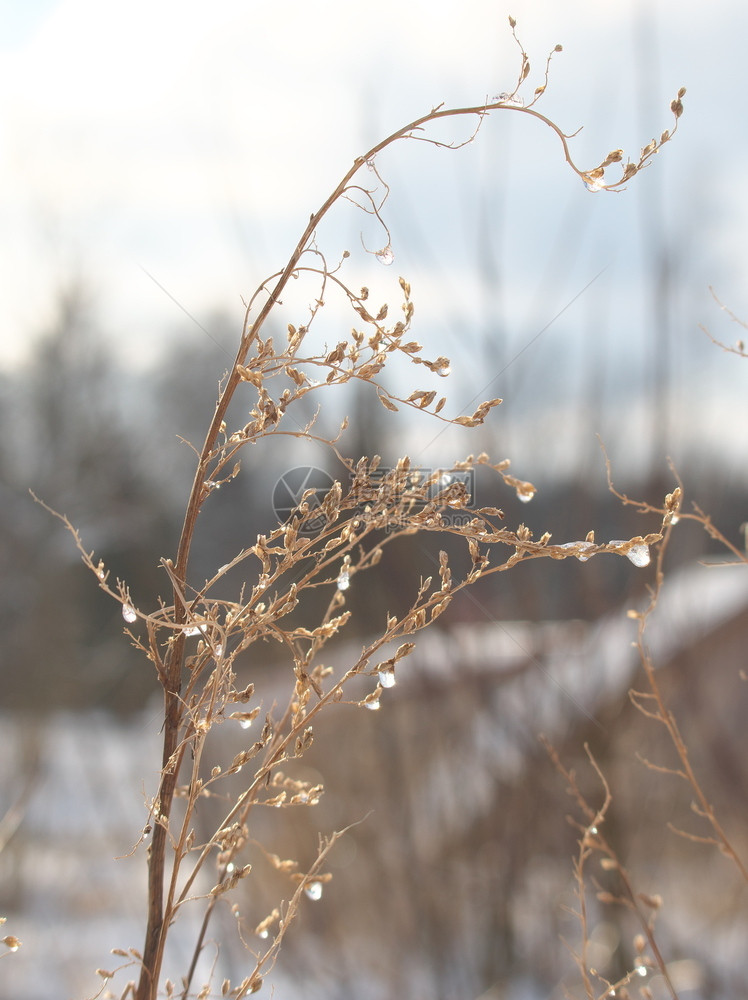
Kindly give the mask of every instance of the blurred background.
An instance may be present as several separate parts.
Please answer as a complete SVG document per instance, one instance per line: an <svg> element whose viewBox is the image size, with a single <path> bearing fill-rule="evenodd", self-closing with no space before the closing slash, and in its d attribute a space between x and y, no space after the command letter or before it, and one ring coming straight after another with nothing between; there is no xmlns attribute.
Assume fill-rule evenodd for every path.
<svg viewBox="0 0 748 1000"><path fill-rule="evenodd" d="M304 226L353 161L378 140L438 104L470 106L515 86L520 54L507 23L511 14L532 67L527 90L542 83L546 55L560 42L539 109L569 133L576 163L588 170L619 146L631 157L673 123L669 104L687 86L679 132L623 193L590 193L565 163L557 138L539 123L508 109L484 121L475 142L455 152L408 140L384 152L375 163L390 192L383 212L396 261L384 269L371 253L388 242L375 220L343 202L325 222L316 240L331 262L350 250L343 276L398 308L400 274L412 284L415 339L451 360L448 413L471 412L484 397L505 400L478 432L456 431L407 414L387 415L371 392L332 393L320 427L332 433L344 412L352 417L342 451L440 468L484 449L539 489L529 506L478 478L475 498L557 541L622 538L657 528L608 493L602 440L618 487L656 505L675 484L670 459L685 483L685 504L698 503L741 550L746 512L745 361L716 347L704 331L733 346L744 332L718 305L748 320L745 71L748 12L739 3L614 2L383 2L371 8L337 2L260 4L86 0L0 2L0 397L1 599L0 912L24 948L2 961L1 999L92 995L110 948L142 945L144 854L115 863L136 841L158 773L160 709L156 680L122 633L121 613L84 572L69 535L28 494L64 513L145 608L168 589L157 560L174 554L195 459L183 438L199 447L254 288L284 265ZM567 950L574 832L564 820L569 800L536 738L541 730L581 769L586 739L617 783L614 816L618 850L669 906L659 919L684 998L736 997L745 978L745 901L724 862L663 832L666 821L688 823L689 796L636 764L634 751L665 752L626 698L639 668L625 611L644 600L653 571L605 556L587 564L526 564L453 603L433 642L425 638L379 713L341 711L308 759L328 785L319 809L267 824L274 850L311 860L317 833L373 814L340 845L323 899L309 905L273 977L284 996L524 999L578 994ZM725 554L703 531L683 523L667 556L671 601L661 611L657 646L668 689L725 821L744 826L748 781L744 716L748 594L742 569L708 569ZM274 523L272 488L287 469L308 464L341 476L323 448L290 443L253 448L237 481L210 500L196 544L192 573L201 580ZM355 614L341 664L429 571L439 541L404 545L348 601ZM600 964L620 969L630 959L630 927L602 910L594 924ZM319 342L334 345L353 320L332 298L314 327ZM282 688L270 661L245 668L270 703ZM309 284L287 300L283 322L303 322L316 292ZM258 873L257 922L284 890ZM247 955L224 944L221 974L241 978ZM455 120L430 134L443 141L463 142L473 126ZM189 920L170 960L176 981L188 960ZM392 388L410 385L408 372L393 371Z"/></svg>

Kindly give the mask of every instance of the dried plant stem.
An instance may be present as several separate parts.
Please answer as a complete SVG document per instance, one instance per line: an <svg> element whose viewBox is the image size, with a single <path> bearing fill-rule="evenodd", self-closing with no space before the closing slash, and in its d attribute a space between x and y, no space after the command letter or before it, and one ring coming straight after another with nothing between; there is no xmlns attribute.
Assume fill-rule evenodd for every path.
<svg viewBox="0 0 748 1000"><path fill-rule="evenodd" d="M387 265L395 258L382 209L390 193L376 158L394 143L408 139L455 150L472 142L491 111L511 111L530 116L553 131L560 142L566 162L591 191L619 189L642 169L678 129L684 89L671 104L675 126L643 148L637 160L623 162L623 150L614 150L593 170L582 170L572 161L568 135L534 107L548 84L549 55L542 82L526 105L518 96L531 67L509 18L522 58L514 92L459 109L438 106L384 138L355 160L318 210L312 214L285 266L260 284L247 304L236 356L221 385L216 406L197 460L174 561L161 560L173 597L149 612L135 608L126 582L111 583L105 565L84 548L79 535L64 515L55 514L71 532L85 565L95 574L99 587L120 603L125 622L143 625L147 638L127 630L135 646L152 662L163 690L164 714L160 781L151 807L152 837L148 853L147 923L142 957L138 985L125 989L137 1000L156 1000L168 935L182 905L199 898L206 905L181 995L187 999L216 901L248 874L251 866L233 864L249 837L249 819L256 805L315 804L321 789L279 772L281 764L302 757L313 741L312 723L332 704L341 700L355 676L377 677L377 687L354 705L376 707L389 671L415 647L404 641L392 656L383 647L417 633L440 617L456 594L483 576L503 572L530 558L587 559L603 551L627 557L639 567L649 562L649 547L661 541L661 530L614 542L596 544L591 530L584 540L552 545L549 532L536 539L524 524L512 531L501 526L505 513L496 507L475 508L460 476L482 466L527 502L536 487L508 473L509 460L493 463L486 453L455 463L456 479L437 470L423 480L405 455L381 477L379 455L346 461L335 447L341 433L326 439L313 434L317 413L296 431L278 427L285 413L311 391L356 380L372 385L385 411L397 411L399 403L457 427L478 427L502 400L486 399L470 414L444 417L446 398L427 386L399 397L385 387L379 376L394 353L444 379L451 373L448 358L429 359L409 335L414 308L407 279L400 277L402 320L387 323L388 303L369 313L367 287L355 292L337 276L348 251L332 270L316 242L317 227L342 199L377 220L389 242L373 255ZM351 478L348 490L337 480L315 506L305 492L285 521L240 551L200 587L189 582L189 565L199 514L211 491L239 475L239 451L264 437L289 433L305 441L324 441ZM386 613L386 622L355 663L335 673L318 660L324 648L350 620L345 594L352 577L376 565L394 540L425 532L458 536L466 544L468 569L455 581L446 551L439 551L438 578L427 569L404 612ZM234 713L237 704L246 708L255 693L253 683L240 691L235 683L237 660L255 644L272 638L290 659L289 698L277 721L268 712L260 738L225 767L215 764L207 778L199 772L206 740L213 724L231 717L249 725L262 707ZM339 834L320 842L316 860L305 875L294 869L296 862L278 862L279 869L299 884L279 920L273 944L258 958L254 973L236 988L224 981L222 995L240 998L258 989L296 912L303 886L318 870ZM254 774L241 792L231 791L224 817L204 844L195 847L193 821L203 795L213 795L213 785L257 757ZM306 326L289 323L287 344L277 332L263 341L262 333L292 279L304 275L319 283ZM305 338L329 290L345 296L357 323L332 349L307 348ZM255 583L243 583L233 601L212 594L229 571L251 557L259 564ZM474 131L462 141L446 142L428 137L427 126L450 118L473 120ZM314 588L333 589L326 609L290 626L284 620ZM241 386L250 391L249 422L237 429L227 428L230 406ZM219 882L204 896L194 886L210 857L215 859ZM364 166L377 178L372 190L355 179ZM611 165L620 165L621 179L606 184L603 174ZM489 567L490 544L510 551ZM184 815L171 826L175 798L184 802ZM259 926L265 932L281 906Z"/></svg>
<svg viewBox="0 0 748 1000"><path fill-rule="evenodd" d="M744 881L748 884L748 869L735 849L715 812L691 763L689 751L673 713L668 707L657 679L655 666L646 646L646 630L650 616L654 613L664 582L663 562L672 536L673 526L669 524L664 531L663 540L657 555L655 581L647 608L638 615L638 631L637 646L641 663L649 686L649 692L630 691L630 696L633 703L644 715L657 721L665 727L680 762L680 769L659 767L647 759L643 762L651 769L673 774L687 782L696 798L698 814L708 822L714 834L714 839L699 837L668 824L673 831L686 838L694 841L714 843L735 865ZM701 521L707 531L711 522Z"/></svg>
<svg viewBox="0 0 748 1000"><path fill-rule="evenodd" d="M254 321L250 323L250 313L255 297L248 304L239 350L218 403L201 451L187 505L173 572L183 588L186 584L189 556L201 505L206 496L205 485L212 456L231 401L242 380L240 368L246 362L251 343L257 337L300 262L322 220L335 203L345 194L353 178L366 163L373 161L377 154L401 138L413 137L429 123L445 117L478 116L479 124L488 111L502 106L498 103L479 106L444 110L435 109L394 132L357 159L325 202L311 217L285 267ZM179 730L182 722L181 679L184 662L184 635L180 632L174 640L165 663L164 702L164 735L162 759L162 776L155 806L156 819L149 860L148 897L148 918L141 975L135 1000L154 1000L163 957L167 924L164 920L163 893L168 824L177 778L177 768L168 766L177 747ZM518 109L537 118L553 129L562 142L565 158L580 175L571 158L566 136L554 123L533 109ZM175 625L185 623L185 608L174 590Z"/></svg>
<svg viewBox="0 0 748 1000"><path fill-rule="evenodd" d="M648 692L630 691L631 701L642 714L659 722L666 730L680 762L680 769L659 766L648 760L643 761L650 769L672 774L687 782L696 797L698 814L708 822L714 834L714 838L706 838L669 826L680 835L695 842L713 843L734 863L744 881L748 882L748 867L736 851L720 822L691 763L689 751L674 715L667 705L657 678L656 668L647 647L646 632L650 618L656 610L665 580L664 563L675 526L679 520L690 520L699 523L707 534L722 545L735 559L734 565L745 565L748 561L748 555L737 548L714 524L709 516L697 505L693 504L693 512L682 512L682 483L672 467L679 484L676 490L666 498L665 508L658 508L644 502L635 501L615 488L612 481L610 461L605 457L609 489L623 504L636 507L642 513L660 514L663 519L662 541L657 550L655 579L650 591L650 602L642 612L632 613L638 621L637 649L649 688Z"/></svg>
<svg viewBox="0 0 748 1000"><path fill-rule="evenodd" d="M577 898L580 909L574 913L580 923L581 939L581 952L570 949L582 977L586 995L591 1000L614 995L614 991L628 984L634 976L632 971L615 983L609 982L590 968L588 953L590 937L587 916L586 898L588 877L586 873L587 861L593 856L601 856L604 860L604 867L617 874L621 888L617 893L598 892L598 899L605 903L622 905L636 916L655 962L673 1000L679 1000L654 934L654 919L660 902L636 891L630 874L620 860L615 850L601 831L612 801L612 794L608 783L589 746L585 743L585 751L604 791L603 804L597 808L592 807L578 785L575 773L564 766L556 750L545 738L540 737L554 765L566 783L569 794L574 798L586 822L580 823L570 817L570 822L580 833L579 852L574 864ZM591 974L604 981L603 993L596 993Z"/></svg>

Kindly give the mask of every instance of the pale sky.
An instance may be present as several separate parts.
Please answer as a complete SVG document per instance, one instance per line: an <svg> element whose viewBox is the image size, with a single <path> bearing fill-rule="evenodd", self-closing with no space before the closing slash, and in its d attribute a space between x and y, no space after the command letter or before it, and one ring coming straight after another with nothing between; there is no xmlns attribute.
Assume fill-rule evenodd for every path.
<svg viewBox="0 0 748 1000"><path fill-rule="evenodd" d="M712 284L735 311L748 316L745 264L748 251L744 50L748 17L737 0L705 5L671 0L516 0L384 0L376 5L301 0L264 4L242 0L132 0L126 5L105 0L5 0L0 6L0 263L0 368L13 366L53 312L57 288L79 273L89 284L118 356L146 364L185 317L173 300L204 324L218 308L241 319L241 297L283 264L307 220L355 157L382 136L439 103L476 103L513 85L519 61L506 19L512 13L539 84L546 53L561 42L541 109L570 131L585 126L572 145L581 165L592 167L613 147L632 153L673 123L668 106L681 84L689 88L679 134L625 194L590 194L564 164L559 146L540 125L510 113L493 117L470 148L455 153L407 142L378 162L392 188L388 209L396 261L390 277L408 276L425 333L448 340L456 325L472 322L484 336L489 315L506 328L512 351L528 341L605 267L605 271L563 320L571 328L600 321L616 344L638 343L650 309L653 256L660 245L679 256L681 322L700 349L698 322L719 322L707 289ZM376 283L376 261L361 252L361 233L376 250L377 229L351 207L325 232L331 257L352 250L351 275ZM501 271L500 289L479 272L481 249L488 245Z"/></svg>

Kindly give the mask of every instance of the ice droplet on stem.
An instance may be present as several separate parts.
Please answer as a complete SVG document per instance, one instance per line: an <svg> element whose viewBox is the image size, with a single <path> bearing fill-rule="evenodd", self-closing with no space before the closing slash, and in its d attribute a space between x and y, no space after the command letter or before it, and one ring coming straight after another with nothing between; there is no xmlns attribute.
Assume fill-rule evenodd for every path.
<svg viewBox="0 0 748 1000"><path fill-rule="evenodd" d="M396 680L394 668L390 666L382 669L378 673L378 679L382 688L391 688L395 686Z"/></svg>
<svg viewBox="0 0 748 1000"><path fill-rule="evenodd" d="M317 881L310 881L305 887L304 892L308 898L315 901L321 899L323 892L323 886L321 882Z"/></svg>
<svg viewBox="0 0 748 1000"><path fill-rule="evenodd" d="M516 493L517 497L521 502L526 503L530 502L534 496L535 490L533 486L529 483L522 483L516 487Z"/></svg>
<svg viewBox="0 0 748 1000"><path fill-rule="evenodd" d="M650 554L648 544L642 543L635 544L622 553L636 566L640 568L648 566L650 562ZM609 544L622 548L628 544L625 540L612 540Z"/></svg>
<svg viewBox="0 0 748 1000"><path fill-rule="evenodd" d="M347 568L343 568L340 573L337 579L337 589L340 591L346 591L350 586L350 574Z"/></svg>
<svg viewBox="0 0 748 1000"><path fill-rule="evenodd" d="M185 637L190 637L195 636L207 630L207 625L202 624L200 625L195 625L184 628L184 633Z"/></svg>
<svg viewBox="0 0 748 1000"><path fill-rule="evenodd" d="M644 543L632 546L630 550L626 554L628 559L637 567L646 567L650 562L650 554L648 546Z"/></svg>
<svg viewBox="0 0 748 1000"><path fill-rule="evenodd" d="M122 604L122 615L124 620L128 623L134 623L137 619L137 614L133 606L128 601Z"/></svg>
<svg viewBox="0 0 748 1000"><path fill-rule="evenodd" d="M387 245L387 246L376 252L375 256L383 265L388 266L394 262L394 253L390 244Z"/></svg>
<svg viewBox="0 0 748 1000"><path fill-rule="evenodd" d="M593 553L588 553L589 549L594 548L594 543L585 541L563 543L558 547L566 549L577 549L576 558L581 562L587 562Z"/></svg>
<svg viewBox="0 0 748 1000"><path fill-rule="evenodd" d="M602 173L596 176L592 173L583 175L583 180L588 190L594 193L604 190L606 185Z"/></svg>
<svg viewBox="0 0 748 1000"><path fill-rule="evenodd" d="M500 102L505 105L515 107L524 107L524 99L518 95L513 95L506 92L503 92L493 98L493 102Z"/></svg>

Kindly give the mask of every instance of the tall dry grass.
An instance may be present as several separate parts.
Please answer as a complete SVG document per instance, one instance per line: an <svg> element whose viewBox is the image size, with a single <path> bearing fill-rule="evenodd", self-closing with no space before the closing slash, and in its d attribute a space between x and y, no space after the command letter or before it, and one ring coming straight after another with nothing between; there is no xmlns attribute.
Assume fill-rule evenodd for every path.
<svg viewBox="0 0 748 1000"><path fill-rule="evenodd" d="M501 400L489 397L466 413L454 413L438 385L451 373L451 361L424 348L415 335L415 305L409 281L399 277L399 309L372 300L367 287L355 288L345 275L351 253L322 249L318 229L334 206L347 202L381 228L380 247L362 250L372 267L391 266L396 256L386 218L386 151L396 143L412 140L455 151L476 140L491 115L524 114L554 133L570 170L592 191L619 190L647 165L678 128L684 89L671 104L675 124L630 160L617 148L590 169L574 163L570 135L538 109L549 80L550 55L533 86L530 61L510 20L520 59L513 90L462 108L435 107L378 142L355 160L305 227L286 264L261 283L249 299L235 357L221 382L214 412L202 444L195 448L195 472L176 553L160 560L169 594L155 607L144 607L125 581L114 578L65 516L61 517L100 588L121 605L128 637L150 664L163 690L163 743L158 788L146 804L146 815L135 848L149 869L143 948L114 949L118 966L99 970L107 994L134 968L135 977L118 990L123 998L245 996L260 991L306 896L318 897L331 876L325 865L345 829L320 837L310 865L277 855L269 843L261 851L286 888L268 913L250 925L234 900L234 889L251 881L257 813L269 807L282 809L292 824L295 808L313 809L323 793L323 782L301 778L299 767L334 706L342 702L374 711L407 662L418 633L434 623L458 593L492 574L507 572L530 559L587 559L608 552L646 566L651 548L667 538L681 499L678 488L651 515L646 532L623 540L597 542L593 529L583 538L557 544L548 532L536 537L523 523L507 528L501 508L477 506L465 484L467 474L480 469L523 500L531 499L536 487L511 472L508 459L471 454L444 469L420 472L405 455L384 471L377 455L346 458L341 447L348 421L332 436L317 429L330 389L365 382L387 412L410 409L468 433L493 415ZM208 579L194 579L189 560L203 510L217 490L231 489L253 444L268 437L282 450L289 438L327 448L341 472L326 494L305 491L288 519L263 536L237 540L237 553ZM373 635L341 670L331 668L328 655L352 618L347 599L402 538L422 538L424 556L420 579L406 605L367 623ZM249 969L237 983L221 977L219 956L206 982L195 982L216 908L226 907L247 950ZM187 909L200 914L188 966L171 972L164 967L170 937L181 933L180 917ZM335 298L348 305L353 326L331 345L314 340L324 306ZM251 676L267 642L281 649L286 665L274 669L274 703L265 701ZM232 758L214 762L213 737L226 724L245 727L247 742ZM315 286L308 309L289 317L283 301L297 281ZM413 381L406 391L392 389L386 375L396 360L408 363ZM448 121L468 132L448 142L431 135L431 126ZM449 534L465 547L462 558L451 561L438 542ZM578 864L580 886L592 834L588 817ZM221 805L220 821L206 825L207 806ZM593 812L598 827L604 818L605 804ZM471 364L469 346L459 364Z"/></svg>

